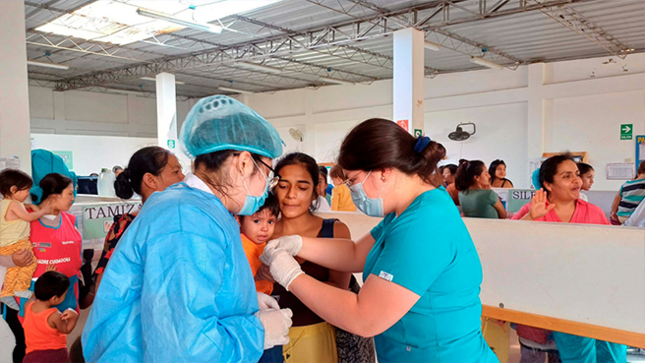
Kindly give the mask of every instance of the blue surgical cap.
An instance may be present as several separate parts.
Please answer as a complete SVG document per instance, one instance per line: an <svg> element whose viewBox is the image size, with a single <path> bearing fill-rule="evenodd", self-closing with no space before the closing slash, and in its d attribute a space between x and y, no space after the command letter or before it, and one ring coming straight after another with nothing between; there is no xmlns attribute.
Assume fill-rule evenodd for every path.
<svg viewBox="0 0 645 363"><path fill-rule="evenodd" d="M532 176L532 182L535 189L538 190L542 188L542 186L540 182L539 174L540 172L540 168L536 169L538 170L535 170Z"/></svg>
<svg viewBox="0 0 645 363"><path fill-rule="evenodd" d="M282 155L282 142L276 129L260 115L244 104L234 99L224 95L217 95L201 99L195 104L187 116L181 129L180 138L184 151L192 158L205 154L223 150L235 150L246 151L274 159Z"/></svg>

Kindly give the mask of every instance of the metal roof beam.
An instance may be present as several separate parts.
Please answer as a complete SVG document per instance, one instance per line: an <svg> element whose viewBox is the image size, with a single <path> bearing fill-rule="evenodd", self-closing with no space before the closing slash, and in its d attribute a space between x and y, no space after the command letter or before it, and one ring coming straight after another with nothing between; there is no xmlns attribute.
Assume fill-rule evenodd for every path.
<svg viewBox="0 0 645 363"><path fill-rule="evenodd" d="M426 30L426 39L441 45L443 47L463 54L471 57L474 56L485 58L492 61L500 63L512 70L527 62L477 42L437 28L430 28ZM457 1L447 1L439 4L438 9L434 10L429 17L426 17L422 20L423 24L443 10L445 22L446 18L445 14L449 14L449 7L456 7L471 14L477 18L481 18L485 16L486 12L486 0L479 0L479 12L477 12L466 8L457 4ZM354 2L360 6L364 6L373 11L377 11L381 14L396 13L363 0ZM418 24L417 19L418 14L413 11L407 13L409 27ZM441 72L426 66L425 74L437 74ZM390 25L384 24L384 30L390 32L398 30L397 28ZM495 10L499 10L504 5L503 0L494 6ZM311 2L320 2L325 0L308 0ZM342 13L343 11L336 9L331 9Z"/></svg>
<svg viewBox="0 0 645 363"><path fill-rule="evenodd" d="M557 6L541 8L540 11L551 18L608 51L612 54L622 59L635 50L623 43L575 10L568 6L564 5L562 6ZM544 0L524 0L530 4L542 4Z"/></svg>
<svg viewBox="0 0 645 363"><path fill-rule="evenodd" d="M417 19L423 18L424 12L435 12L439 5L448 10L454 2L444 1L433 1L416 7L354 20L338 25L331 25L295 34L286 34L204 51L156 59L148 63L129 65L59 81L56 87L60 90L65 90L118 82L118 79L148 76L163 72L172 72L215 64L229 64L242 61L261 60L274 57L283 57L303 51L316 51L334 55L340 54L349 59L360 59L363 63L379 67L392 68L392 57L372 52L350 45L356 41L380 38L390 35L395 30L415 25ZM488 57L494 54L501 58L506 58L503 64L515 66L518 59L482 45L439 29L445 25L482 20L480 15L473 16L452 21L444 11L444 19L440 22L432 22L418 28L453 38L451 42L443 41L444 46L470 55L474 50L462 50L465 46L476 47ZM511 9L497 11L483 18L504 16L559 5L589 0L545 0L539 4L529 4L522 0L518 6ZM428 68L425 73L436 74L442 70Z"/></svg>

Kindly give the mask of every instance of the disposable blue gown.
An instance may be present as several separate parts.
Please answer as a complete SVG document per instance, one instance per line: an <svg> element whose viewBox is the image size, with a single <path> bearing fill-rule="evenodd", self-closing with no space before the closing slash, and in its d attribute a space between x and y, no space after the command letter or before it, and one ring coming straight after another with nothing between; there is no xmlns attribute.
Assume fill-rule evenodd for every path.
<svg viewBox="0 0 645 363"><path fill-rule="evenodd" d="M257 362L263 353L264 329L259 319L253 315L259 310L253 277L241 243L239 229L233 217L215 196L180 183L150 197L117 246L105 271L82 337L84 356L88 362Z"/></svg>

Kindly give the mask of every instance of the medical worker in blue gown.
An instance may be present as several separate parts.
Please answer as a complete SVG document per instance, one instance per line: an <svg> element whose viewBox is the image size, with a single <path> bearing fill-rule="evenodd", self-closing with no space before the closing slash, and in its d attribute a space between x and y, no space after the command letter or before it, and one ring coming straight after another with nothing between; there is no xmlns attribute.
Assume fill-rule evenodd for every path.
<svg viewBox="0 0 645 363"><path fill-rule="evenodd" d="M262 117L238 101L225 96L212 96L199 101L188 115L182 128L180 138L185 151L194 159L194 174L188 175L184 181L150 197L117 247L103 275L82 339L84 355L88 362L253 362L259 361L264 349L287 343L291 313L289 309L280 310L277 302L268 296L256 294L253 276L241 244L239 228L232 214L251 215L263 204L269 188L277 182L270 167L271 161L283 152L277 131Z"/></svg>

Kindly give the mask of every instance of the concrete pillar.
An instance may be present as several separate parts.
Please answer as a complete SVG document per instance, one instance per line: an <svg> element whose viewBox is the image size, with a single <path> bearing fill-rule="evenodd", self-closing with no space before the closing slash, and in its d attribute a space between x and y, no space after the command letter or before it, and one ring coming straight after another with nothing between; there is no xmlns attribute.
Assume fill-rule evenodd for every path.
<svg viewBox="0 0 645 363"><path fill-rule="evenodd" d="M394 57L393 68L393 120L405 129L411 134L416 135L414 130L421 130L423 133L424 117L424 107L423 103L424 83L424 33L413 28L409 28L394 32L393 49Z"/></svg>
<svg viewBox="0 0 645 363"><path fill-rule="evenodd" d="M19 157L21 169L31 174L31 161L30 157L31 145L29 105L26 46L24 1L18 0L14 1L0 1L0 86L0 137L0 157Z"/></svg>
<svg viewBox="0 0 645 363"><path fill-rule="evenodd" d="M177 119L176 87L174 74L166 73L161 73L156 76L156 95L157 117L157 131L158 145L172 151L176 151L178 146Z"/></svg>

